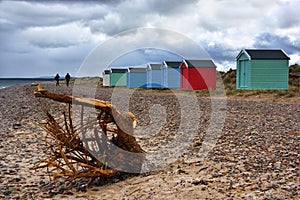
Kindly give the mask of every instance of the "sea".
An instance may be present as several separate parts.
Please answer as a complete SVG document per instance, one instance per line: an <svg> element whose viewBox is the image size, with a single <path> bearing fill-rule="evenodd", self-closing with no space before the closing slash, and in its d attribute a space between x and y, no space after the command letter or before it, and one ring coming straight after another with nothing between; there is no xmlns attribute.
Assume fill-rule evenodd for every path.
<svg viewBox="0 0 300 200"><path fill-rule="evenodd" d="M52 81L55 79L53 78L0 78L0 89L6 88L11 86L23 84L33 83L37 81L41 82L46 81Z"/></svg>

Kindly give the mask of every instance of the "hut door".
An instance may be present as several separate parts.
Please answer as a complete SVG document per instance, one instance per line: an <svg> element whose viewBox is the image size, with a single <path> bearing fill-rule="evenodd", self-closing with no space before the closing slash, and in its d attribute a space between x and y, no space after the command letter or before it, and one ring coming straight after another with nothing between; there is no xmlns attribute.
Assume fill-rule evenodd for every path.
<svg viewBox="0 0 300 200"><path fill-rule="evenodd" d="M246 71L246 62L244 61L240 61L240 80L239 78L240 82L240 87L243 88L247 87L247 82L246 78L247 80Z"/></svg>

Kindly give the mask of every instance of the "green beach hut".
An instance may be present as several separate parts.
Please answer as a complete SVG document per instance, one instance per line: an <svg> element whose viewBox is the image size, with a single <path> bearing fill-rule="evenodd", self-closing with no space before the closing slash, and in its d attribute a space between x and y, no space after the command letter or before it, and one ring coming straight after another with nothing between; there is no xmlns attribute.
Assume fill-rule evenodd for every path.
<svg viewBox="0 0 300 200"><path fill-rule="evenodd" d="M126 73L128 69L126 68L111 68L110 77L110 86L126 86L127 81L127 77Z"/></svg>
<svg viewBox="0 0 300 200"><path fill-rule="evenodd" d="M243 49L236 58L237 65L236 78L236 89L239 90L288 90L289 63L290 59L286 53L282 50L248 49Z"/></svg>

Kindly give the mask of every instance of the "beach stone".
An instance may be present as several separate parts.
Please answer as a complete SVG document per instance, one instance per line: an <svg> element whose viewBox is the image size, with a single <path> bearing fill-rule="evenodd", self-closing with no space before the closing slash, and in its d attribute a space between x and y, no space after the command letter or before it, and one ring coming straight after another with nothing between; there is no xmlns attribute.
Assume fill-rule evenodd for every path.
<svg viewBox="0 0 300 200"><path fill-rule="evenodd" d="M6 190L2 193L6 196L7 196L11 194L13 192L9 190Z"/></svg>
<svg viewBox="0 0 300 200"><path fill-rule="evenodd" d="M43 154L46 150L44 145L36 137L42 137L46 133L37 126L37 122L44 122L45 116L42 110L48 107L52 113L56 114L66 107L51 100L31 98L34 89L30 86L19 86L12 89L8 88L1 90L8 98L0 98L1 115L0 132L0 199L58 199L63 195L71 195L67 198L104 199L196 199L200 196L204 199L297 199L299 195L299 154L300 107L299 103L260 101L245 99L240 100L229 98L227 101L226 120L220 136L212 149L205 158L199 158L198 153L201 148L211 120L211 99L198 97L200 116L194 115L188 119L198 119L199 125L196 135L185 150L178 153L178 163L170 163L158 171L148 172L140 176L122 176L111 179L97 179L88 186L89 180L79 179L67 183L62 180L50 181L45 170L34 171L29 169L37 161L43 158ZM155 151L173 141L175 147L188 140L174 141L179 136L188 136L188 132L183 134L178 132L181 117L179 101L172 95L159 91L159 94L146 90L134 91L130 101L130 109L140 121L139 125L143 129L136 132L140 144L146 152ZM155 124L149 114L152 106L157 104L163 107L167 116L164 124ZM99 88L95 94L99 99L110 100L113 88ZM73 88L57 87L53 84L45 84L45 88L64 94L71 94ZM183 129L192 130L195 125L188 123ZM172 148L165 148L167 152L163 152L166 156L172 153ZM91 196L91 190L96 196ZM189 97L185 92L183 96ZM144 127L151 126L149 130ZM85 87L83 92L88 92Z"/></svg>
<svg viewBox="0 0 300 200"><path fill-rule="evenodd" d="M22 179L18 177L12 179L8 182L20 182Z"/></svg>
<svg viewBox="0 0 300 200"><path fill-rule="evenodd" d="M13 125L12 125L14 129L18 129L22 127L20 126L22 126L20 122L15 122L17 123L13 123Z"/></svg>

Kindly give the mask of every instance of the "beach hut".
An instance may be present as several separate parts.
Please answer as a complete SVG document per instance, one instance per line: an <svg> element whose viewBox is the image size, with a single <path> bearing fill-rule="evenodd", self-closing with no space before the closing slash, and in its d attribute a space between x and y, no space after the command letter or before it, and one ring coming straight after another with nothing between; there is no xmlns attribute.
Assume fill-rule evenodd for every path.
<svg viewBox="0 0 300 200"><path fill-rule="evenodd" d="M290 58L283 50L279 49L242 49L236 58L237 67L236 76L236 90L257 90L259 89L264 90L288 90L289 63Z"/></svg>
<svg viewBox="0 0 300 200"><path fill-rule="evenodd" d="M110 86L126 86L127 81L127 77L126 72L127 74L127 68L111 68L110 73Z"/></svg>
<svg viewBox="0 0 300 200"><path fill-rule="evenodd" d="M164 61L162 65L162 75L163 83L164 87L169 88L180 88L180 68L181 62L175 61Z"/></svg>
<svg viewBox="0 0 300 200"><path fill-rule="evenodd" d="M147 70L146 66L139 66L137 67L132 67L128 68L127 75L127 87L130 88L147 88Z"/></svg>
<svg viewBox="0 0 300 200"><path fill-rule="evenodd" d="M161 88L163 87L162 74L161 64L148 64L147 67L147 87L150 88Z"/></svg>
<svg viewBox="0 0 300 200"><path fill-rule="evenodd" d="M110 69L106 69L108 70L104 70L103 73L103 86L110 86Z"/></svg>
<svg viewBox="0 0 300 200"><path fill-rule="evenodd" d="M206 90L210 89L215 90L216 88L216 66L212 60L183 60L180 66L180 71L181 75L180 80L180 88L183 90Z"/></svg>

